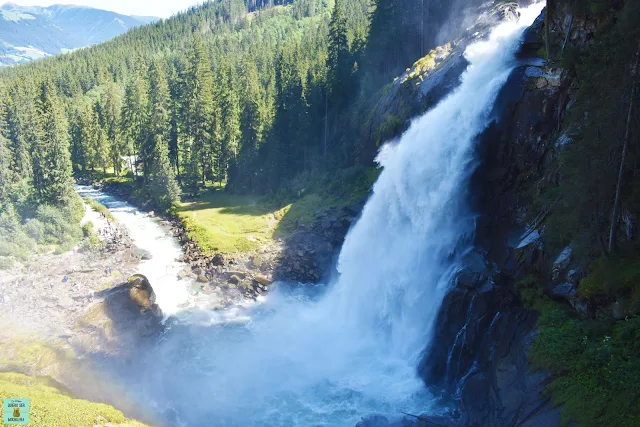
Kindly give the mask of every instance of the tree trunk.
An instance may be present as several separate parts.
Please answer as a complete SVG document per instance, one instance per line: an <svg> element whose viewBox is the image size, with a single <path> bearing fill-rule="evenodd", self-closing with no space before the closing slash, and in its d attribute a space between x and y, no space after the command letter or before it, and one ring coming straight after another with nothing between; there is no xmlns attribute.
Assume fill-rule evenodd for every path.
<svg viewBox="0 0 640 427"><path fill-rule="evenodd" d="M620 198L624 168L629 143L633 109L637 79L637 71L640 58L640 47L639 45L636 55L635 61L632 72L633 77L630 95L630 99L627 117L625 134L619 170L611 222L609 237L609 245L608 249L610 253L615 249L615 242L620 204Z"/></svg>

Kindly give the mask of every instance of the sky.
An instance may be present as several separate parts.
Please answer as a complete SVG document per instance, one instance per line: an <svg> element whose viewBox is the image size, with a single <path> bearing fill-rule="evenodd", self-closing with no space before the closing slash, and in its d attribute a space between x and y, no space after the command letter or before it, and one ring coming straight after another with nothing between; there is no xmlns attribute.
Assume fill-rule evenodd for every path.
<svg viewBox="0 0 640 427"><path fill-rule="evenodd" d="M152 16L165 18L184 10L193 5L203 3L205 0L5 0L7 1L0 0L0 4L8 2L20 5L31 6L49 6L55 4L71 4L87 6L116 12L126 15Z"/></svg>

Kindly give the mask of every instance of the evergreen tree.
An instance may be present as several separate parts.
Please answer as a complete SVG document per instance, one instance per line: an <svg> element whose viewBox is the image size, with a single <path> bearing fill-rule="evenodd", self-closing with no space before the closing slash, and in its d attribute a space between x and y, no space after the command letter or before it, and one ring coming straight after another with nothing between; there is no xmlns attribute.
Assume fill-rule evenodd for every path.
<svg viewBox="0 0 640 427"><path fill-rule="evenodd" d="M166 210L179 201L179 197L180 191L175 179L174 173L169 161L169 153L167 145L161 134L155 135L153 158L154 156L154 167L150 185L150 191L156 205L161 209Z"/></svg>
<svg viewBox="0 0 640 427"><path fill-rule="evenodd" d="M5 133L9 140L8 146L10 155L9 167L12 183L12 197L18 208L24 206L31 198L33 183L32 150L32 143L38 140L38 131L36 126L30 124L35 122L36 116L33 102L27 92L19 86L14 86L7 101L7 129Z"/></svg>
<svg viewBox="0 0 640 427"><path fill-rule="evenodd" d="M38 102L38 111L41 117L42 129L42 144L38 144L37 150L44 150L37 155L42 160L42 175L37 178L36 190L40 193L41 202L64 207L70 203L75 196L73 185L72 166L69 151L69 142L68 123L52 85L46 81L42 86Z"/></svg>
<svg viewBox="0 0 640 427"><path fill-rule="evenodd" d="M10 161L9 140L7 139L0 133L0 210L4 210L11 202L11 186Z"/></svg>
<svg viewBox="0 0 640 427"><path fill-rule="evenodd" d="M94 170L97 163L98 154L96 150L98 146L97 138L98 136L98 124L93 110L88 106L83 106L77 117L77 135L78 139L76 142L78 148L76 151L80 153L79 157L76 159L79 163L84 171L88 168Z"/></svg>
<svg viewBox="0 0 640 427"><path fill-rule="evenodd" d="M227 73L227 80L223 90L221 106L221 118L224 125L222 151L221 155L222 159L222 171L220 171L225 177L225 181L228 169L231 164L235 166L237 162L241 135L240 112L240 107L234 84L234 77L230 70Z"/></svg>
<svg viewBox="0 0 640 427"><path fill-rule="evenodd" d="M156 166L155 163L160 161L164 163L164 159L158 159L155 144L157 140L161 140L166 144L170 131L170 96L168 83L163 70L157 60L154 60L149 70L150 90L149 94L148 115L149 119L148 130L143 150L143 162L149 166L145 168L146 173L153 172ZM168 149L167 151L167 163L168 161Z"/></svg>
<svg viewBox="0 0 640 427"><path fill-rule="evenodd" d="M130 165L137 172L137 159L144 161L143 147L146 134L145 130L148 122L147 116L148 98L147 89L142 74L141 68L139 65L126 87L121 117L121 132L125 139L124 150L129 159ZM134 167L134 158L136 164Z"/></svg>
<svg viewBox="0 0 640 427"><path fill-rule="evenodd" d="M209 59L205 51L202 41L198 36L194 34L187 59L187 66L185 72L186 92L183 107L186 111L185 118L185 130L190 141L188 152L187 165L187 181L191 187L196 187L199 179L205 185L207 175L210 171L211 159L211 154L208 149L211 141L211 123L213 108L213 76Z"/></svg>
<svg viewBox="0 0 640 427"><path fill-rule="evenodd" d="M123 146L120 134L120 116L122 108L122 100L116 86L112 81L108 81L105 86L104 101L104 122L109 149L109 154L115 175L118 176L121 174L121 170L123 151Z"/></svg>
<svg viewBox="0 0 640 427"><path fill-rule="evenodd" d="M331 103L333 108L337 110L344 108L353 90L354 83L352 78L353 66L349 49L347 34L346 18L344 13L343 0L336 0L330 24L329 47L327 66L329 70L328 83Z"/></svg>

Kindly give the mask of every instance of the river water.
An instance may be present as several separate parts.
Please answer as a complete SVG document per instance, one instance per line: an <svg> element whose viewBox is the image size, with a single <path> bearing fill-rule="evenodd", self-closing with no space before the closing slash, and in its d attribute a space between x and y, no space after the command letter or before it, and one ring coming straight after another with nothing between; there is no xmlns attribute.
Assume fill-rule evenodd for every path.
<svg viewBox="0 0 640 427"><path fill-rule="evenodd" d="M542 3L523 9L520 20L498 24L488 39L469 46L465 54L470 63L461 80L461 86L429 112L415 120L398 142L385 146L378 158L384 169L361 216L347 236L338 261L339 276L322 291L311 294L278 286L262 301L215 310L210 305L193 302L192 283L177 280L176 274L184 265L174 260L181 254L178 246L165 228L128 205L97 191L81 187L80 191L104 203L130 231L136 245L152 252L154 259L142 263L139 271L150 279L163 312L171 315L165 335L123 370L119 380L142 402L168 418L167 425L202 426L353 426L364 416L380 413L397 420L405 413L437 412L434 401L415 371L429 338L438 309L473 235L474 219L466 207L468 180L475 167L473 152L475 137L487 126L493 101L515 64L514 56L523 30L532 23L542 9Z"/></svg>

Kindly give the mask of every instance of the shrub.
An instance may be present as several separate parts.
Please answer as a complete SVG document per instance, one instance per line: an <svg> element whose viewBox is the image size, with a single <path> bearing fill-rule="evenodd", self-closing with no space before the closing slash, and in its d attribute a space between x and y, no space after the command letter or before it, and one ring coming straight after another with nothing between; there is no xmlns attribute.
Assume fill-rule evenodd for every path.
<svg viewBox="0 0 640 427"><path fill-rule="evenodd" d="M538 322L539 333L530 350L530 362L534 368L551 371L555 377L548 388L556 404L562 405L561 424L566 425L574 422L581 426L634 426L640 416L640 335L640 316L618 321L605 318L582 320L578 318L564 305L549 301L542 301L537 304L541 312Z"/></svg>
<svg viewBox="0 0 640 427"><path fill-rule="evenodd" d="M88 238L94 235L95 231L93 222L89 221L88 222L83 225L82 224L82 229L84 237Z"/></svg>
<svg viewBox="0 0 640 427"><path fill-rule="evenodd" d="M62 209L47 205L42 205L38 207L36 218L44 225L44 243L53 244L63 246L67 246L78 241L81 236L81 230L78 224L69 220L68 212Z"/></svg>

